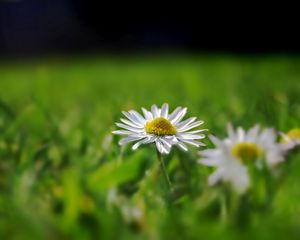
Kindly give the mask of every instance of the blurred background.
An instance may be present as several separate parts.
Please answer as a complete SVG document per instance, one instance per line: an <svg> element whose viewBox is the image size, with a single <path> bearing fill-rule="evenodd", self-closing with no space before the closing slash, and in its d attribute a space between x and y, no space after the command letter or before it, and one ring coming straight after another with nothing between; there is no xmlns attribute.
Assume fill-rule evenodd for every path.
<svg viewBox="0 0 300 240"><path fill-rule="evenodd" d="M207 188L207 177L212 171L196 163L198 149L192 148L186 154L176 149L169 155L164 157L176 194L167 199L158 171L154 146L146 146L133 153L129 147L120 148L118 144L119 137L110 135L123 110L148 108L154 103L159 105L168 101L171 111L178 106L187 106L189 110L187 116L196 116L205 121L205 128L211 129L209 133L225 137L227 121L248 128L258 123L265 127L273 127L284 132L299 126L300 112L300 69L298 23L298 13L293 13L292 6L286 9L280 4L277 10L256 5L242 6L214 3L210 6L202 2L192 5L186 3L170 4L143 2L131 6L127 3L69 0L0 0L0 239L199 239L200 235L207 239L280 239L284 238L299 239L300 213L299 196L300 167L299 152L294 154L283 168L286 174L267 204L252 206L245 201L232 221L224 222L221 204L223 195L219 188ZM266 193L259 189L258 200L264 199ZM211 143L206 138L205 143L212 148Z"/></svg>

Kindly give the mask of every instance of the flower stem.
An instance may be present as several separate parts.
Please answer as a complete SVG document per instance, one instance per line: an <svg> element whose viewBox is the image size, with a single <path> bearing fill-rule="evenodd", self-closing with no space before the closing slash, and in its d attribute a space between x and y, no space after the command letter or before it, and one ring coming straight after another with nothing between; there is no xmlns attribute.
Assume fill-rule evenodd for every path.
<svg viewBox="0 0 300 240"><path fill-rule="evenodd" d="M227 201L226 196L221 196L220 200L221 210L221 220L224 222L226 222L228 217L228 210L227 206L228 202Z"/></svg>
<svg viewBox="0 0 300 240"><path fill-rule="evenodd" d="M160 168L164 176L165 181L167 186L168 186L169 190L172 190L172 185L167 172L166 169L164 162L162 158L162 154L157 150L156 149L157 153L157 157L160 164Z"/></svg>

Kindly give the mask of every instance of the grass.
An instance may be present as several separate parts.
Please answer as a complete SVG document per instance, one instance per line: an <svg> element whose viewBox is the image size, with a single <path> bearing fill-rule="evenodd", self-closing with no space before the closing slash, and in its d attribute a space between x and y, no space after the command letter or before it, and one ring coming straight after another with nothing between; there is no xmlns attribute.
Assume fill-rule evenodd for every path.
<svg viewBox="0 0 300 240"><path fill-rule="evenodd" d="M210 133L225 137L227 121L248 128L259 122L263 127L272 126L282 131L299 126L300 112L300 58L289 56L263 56L249 57L219 56L164 55L153 57L132 56L128 57L85 57L73 59L44 59L40 61L1 63L0 71L0 239L7 239L242 239L290 238L299 239L300 187L300 158L298 153L293 154L283 166L287 174L276 191L273 201L263 208L257 208L245 203L230 222L225 220L222 210L222 196L218 187L207 188L207 177L212 170L196 163L198 150L192 147L186 154L177 149L164 158L171 180L176 190L174 194L169 195L158 171L158 163L154 146L144 146L132 153L129 146L122 148L117 144L119 138L110 134L115 129L114 122L121 118L121 110L148 108L154 103L160 105L167 101L173 110L176 106L188 106L188 115L205 120L205 127L210 129ZM207 138L208 147L212 146Z"/></svg>

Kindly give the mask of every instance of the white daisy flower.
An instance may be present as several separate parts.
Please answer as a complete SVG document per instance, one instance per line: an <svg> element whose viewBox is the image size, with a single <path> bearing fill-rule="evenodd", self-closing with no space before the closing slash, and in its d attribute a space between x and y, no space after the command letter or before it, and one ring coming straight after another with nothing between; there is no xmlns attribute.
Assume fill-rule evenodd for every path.
<svg viewBox="0 0 300 240"><path fill-rule="evenodd" d="M199 152L204 158L200 159L199 162L205 165L210 166L217 167L217 170L208 178L209 185L213 185L220 181L229 182L238 193L244 193L250 185L250 181L246 164L253 162L255 164L259 164L264 158L268 166L272 167L283 160L281 144L276 143L276 135L274 129L267 128L260 132L258 125L251 128L248 132L240 127L235 132L230 124L228 124L228 138L221 140L213 136L210 136L211 141L215 144L216 148L214 149L209 149Z"/></svg>
<svg viewBox="0 0 300 240"><path fill-rule="evenodd" d="M187 152L187 148L186 144L190 144L197 147L206 145L198 140L205 138L205 135L201 133L207 129L192 130L205 122L201 121L196 121L196 117L192 117L185 120L181 121L187 112L187 108L177 107L173 112L169 114L169 106L165 102L160 109L156 105L152 105L151 112L142 107L142 109L144 116L133 110L126 112L122 112L126 117L128 119L122 118L119 120L123 123L116 123L117 126L125 130L117 130L112 133L126 136L119 141L120 146L132 142L137 142L131 147L135 151L140 145L144 144L155 143L158 151L161 153L169 153L173 145L176 145Z"/></svg>
<svg viewBox="0 0 300 240"><path fill-rule="evenodd" d="M291 150L300 145L300 129L298 128L294 128L287 132L286 134L281 132L280 134L282 138L281 141L282 147L283 145L284 150L288 151Z"/></svg>

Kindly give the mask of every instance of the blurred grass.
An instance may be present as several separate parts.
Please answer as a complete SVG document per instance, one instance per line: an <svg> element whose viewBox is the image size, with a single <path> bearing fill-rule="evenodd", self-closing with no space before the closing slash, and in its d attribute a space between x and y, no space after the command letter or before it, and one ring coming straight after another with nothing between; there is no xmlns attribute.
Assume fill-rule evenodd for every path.
<svg viewBox="0 0 300 240"><path fill-rule="evenodd" d="M252 212L245 225L238 221L228 225L220 220L219 211L218 192L206 188L206 180L210 170L196 163L196 148L185 154L176 149L165 158L172 180L177 190L170 200L165 198L162 184L157 173L157 164L153 146L142 147L138 152L131 152L130 147L121 148L117 145L118 137L112 137L110 133L121 114L121 110L138 109L143 106L148 108L153 104L169 103L172 109L179 105L189 107L188 115L205 120L205 127L210 129L210 133L225 137L225 126L228 121L247 128L259 122L262 126L273 126L283 131L299 126L300 112L300 58L295 56L274 55L250 57L220 56L163 55L154 57L131 56L125 57L86 57L71 59L43 59L27 62L1 63L0 71L0 239L166 239L201 238L242 239L291 238L299 239L300 210L299 195L300 165L299 154L294 154L286 166L288 173L286 179L282 182L270 209Z"/></svg>

